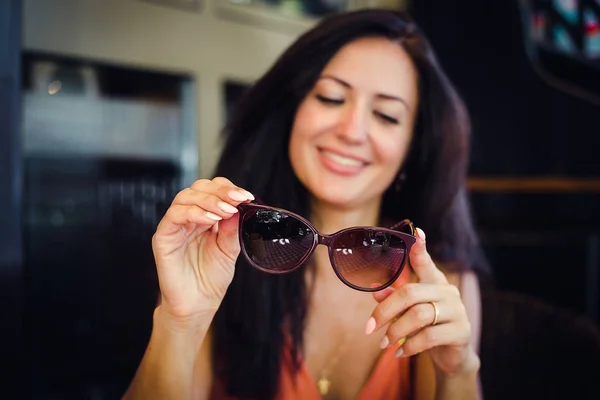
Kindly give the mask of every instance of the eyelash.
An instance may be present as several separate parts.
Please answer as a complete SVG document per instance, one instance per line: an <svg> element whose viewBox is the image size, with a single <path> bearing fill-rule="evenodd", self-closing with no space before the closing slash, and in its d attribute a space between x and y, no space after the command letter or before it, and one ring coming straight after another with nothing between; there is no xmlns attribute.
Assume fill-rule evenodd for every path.
<svg viewBox="0 0 600 400"><path fill-rule="evenodd" d="M319 95L315 97L321 102L328 105L340 105L344 103L344 101L342 100L335 99L329 98ZM399 124L399 120L379 112L375 111L374 114L386 123L390 124L397 125Z"/></svg>
<svg viewBox="0 0 600 400"><path fill-rule="evenodd" d="M318 100L325 104L338 105L344 104L343 103L344 101L342 100L325 97L321 95L318 95L316 96Z"/></svg>
<svg viewBox="0 0 600 400"><path fill-rule="evenodd" d="M399 120L390 116L377 112L374 113L385 122L390 124L397 125L399 124Z"/></svg>

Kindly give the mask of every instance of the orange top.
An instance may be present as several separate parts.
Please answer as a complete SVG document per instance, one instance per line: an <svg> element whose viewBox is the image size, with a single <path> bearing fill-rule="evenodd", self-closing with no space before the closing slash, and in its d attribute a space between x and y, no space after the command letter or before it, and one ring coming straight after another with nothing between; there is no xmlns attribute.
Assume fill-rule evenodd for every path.
<svg viewBox="0 0 600 400"><path fill-rule="evenodd" d="M411 399L410 384L410 358L401 357L397 359L394 355L396 348L391 347L383 351L370 377L360 391L357 400L407 400ZM321 396L306 366L302 364L298 374L294 377L291 366L291 358L288 351L285 356L280 381L280 387L277 400L320 400ZM212 400L236 400L235 398L227 395L223 386L216 383L213 387L210 398Z"/></svg>
<svg viewBox="0 0 600 400"><path fill-rule="evenodd" d="M370 376L358 394L356 400L411 400L411 369L409 357L395 358L396 346L391 346L382 352ZM288 347L284 353L279 390L276 400L320 400L321 396L318 390L316 383L311 376L305 364L302 363L296 377L293 372L291 355ZM238 400L226 394L224 386L219 382L214 383L210 396L210 400ZM406 268L392 286L397 287L408 281L411 273L410 268Z"/></svg>

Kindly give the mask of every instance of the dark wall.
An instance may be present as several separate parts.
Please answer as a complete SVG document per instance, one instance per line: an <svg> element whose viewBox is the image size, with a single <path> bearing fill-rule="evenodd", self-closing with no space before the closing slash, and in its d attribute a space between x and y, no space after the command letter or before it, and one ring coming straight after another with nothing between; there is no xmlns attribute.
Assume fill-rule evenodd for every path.
<svg viewBox="0 0 600 400"><path fill-rule="evenodd" d="M20 164L18 135L20 122L19 75L20 43L21 36L20 0L5 0L0 3L0 300L2 304L0 338L0 371L2 391L1 398L15 398L10 395L15 387L14 373L20 371L21 327L21 280L22 272L20 222Z"/></svg>
<svg viewBox="0 0 600 400"><path fill-rule="evenodd" d="M474 138L472 169L473 175L525 175L544 174L578 176L600 175L600 163L597 159L597 150L600 145L598 118L600 108L591 103L560 91L551 86L536 73L525 52L525 39L517 0L496 1L458 0L413 0L412 14L433 43L443 66L466 100L473 118Z"/></svg>
<svg viewBox="0 0 600 400"><path fill-rule="evenodd" d="M438 54L441 63L467 103L473 122L473 139L471 175L486 178L508 177L515 178L541 177L571 180L583 177L600 182L600 134L600 107L555 88L539 76L526 54L524 30L517 0L493 1L469 0L414 0L411 13L430 39ZM598 319L600 282L599 275L600 193L596 190L560 190L552 188L529 193L510 189L493 191L472 190L472 198L475 217L499 288L531 294ZM596 78L600 80L600 68Z"/></svg>

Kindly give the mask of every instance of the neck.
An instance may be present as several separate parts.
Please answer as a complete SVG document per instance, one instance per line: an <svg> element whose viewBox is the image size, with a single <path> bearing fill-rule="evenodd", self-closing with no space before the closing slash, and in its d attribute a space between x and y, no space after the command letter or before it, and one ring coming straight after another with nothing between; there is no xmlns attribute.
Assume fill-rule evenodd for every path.
<svg viewBox="0 0 600 400"><path fill-rule="evenodd" d="M311 201L311 208L310 221L321 234L332 234L342 229L355 226L374 226L378 225L381 199L379 198L369 203L358 207L350 208L345 208L313 199Z"/></svg>

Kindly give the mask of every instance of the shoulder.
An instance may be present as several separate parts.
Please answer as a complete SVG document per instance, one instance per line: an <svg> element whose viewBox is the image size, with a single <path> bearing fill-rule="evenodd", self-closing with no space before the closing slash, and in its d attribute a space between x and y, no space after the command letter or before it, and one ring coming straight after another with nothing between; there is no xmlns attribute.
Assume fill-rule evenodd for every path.
<svg viewBox="0 0 600 400"><path fill-rule="evenodd" d="M479 280L475 272L470 270L458 272L445 272L443 268L439 268L443 271L447 278L449 283L456 286L459 290L462 302L465 308L469 322L470 322L472 331L472 343L477 353L479 349L479 344L481 324L481 315L482 311L481 306L481 297Z"/></svg>
<svg viewBox="0 0 600 400"><path fill-rule="evenodd" d="M481 303L479 281L475 272L471 271L450 272L439 263L435 263L444 274L451 285L455 285L460 290L461 299L466 311L467 317L471 326L471 344L477 353L479 353L479 348L481 329ZM435 386L430 383L435 380L435 374L433 364L427 352L419 354L416 358L415 373L415 388L416 398L421 399L435 399Z"/></svg>
<svg viewBox="0 0 600 400"><path fill-rule="evenodd" d="M469 270L457 272L451 272L442 266L439 266L440 270L444 273L449 283L456 286L464 297L464 295L474 295L479 296L479 280L476 273L473 271Z"/></svg>

